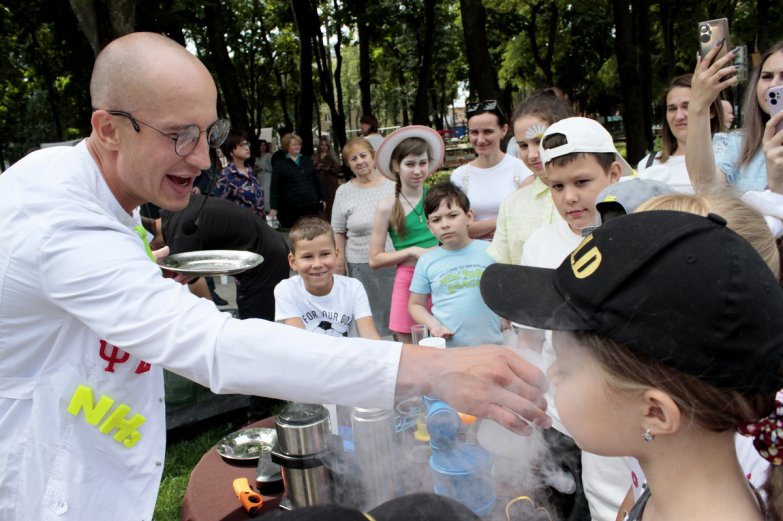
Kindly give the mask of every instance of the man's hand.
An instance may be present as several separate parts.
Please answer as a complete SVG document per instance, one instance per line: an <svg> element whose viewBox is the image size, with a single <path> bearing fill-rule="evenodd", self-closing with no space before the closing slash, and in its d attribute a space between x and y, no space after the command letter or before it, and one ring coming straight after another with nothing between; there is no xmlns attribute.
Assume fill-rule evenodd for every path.
<svg viewBox="0 0 783 521"><path fill-rule="evenodd" d="M165 278L171 278L175 281L181 284L186 284L191 281L195 277L187 275L179 274L161 267L162 273ZM170 254L170 250L168 246L163 246L165 247L152 251L153 255L157 261L166 257Z"/></svg>
<svg viewBox="0 0 783 521"><path fill-rule="evenodd" d="M544 373L508 349L500 346L488 346L457 348L443 350L404 344L397 381L397 397L425 395L440 398L459 411L481 417L487 417L510 429L524 434L531 432L529 421L543 428L549 428L553 420L545 413L546 401L542 394L549 385Z"/></svg>

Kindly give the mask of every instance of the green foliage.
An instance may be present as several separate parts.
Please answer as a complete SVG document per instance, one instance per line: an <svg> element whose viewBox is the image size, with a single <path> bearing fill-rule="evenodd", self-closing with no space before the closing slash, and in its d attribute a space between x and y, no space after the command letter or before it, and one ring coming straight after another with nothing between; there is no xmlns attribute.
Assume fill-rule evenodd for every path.
<svg viewBox="0 0 783 521"><path fill-rule="evenodd" d="M162 480L153 517L153 521L180 521L180 508L192 470L204 454L224 436L234 429L234 425L229 423L216 426L204 431L192 439L175 442L167 447Z"/></svg>
<svg viewBox="0 0 783 521"><path fill-rule="evenodd" d="M67 4L53 0L39 0L35 2L10 1L0 4L0 22L2 29L0 40L2 75L0 79L0 159L12 163L22 157L27 150L44 142L54 142L86 136L89 128L89 99L87 90L92 54L84 38L76 29L75 19Z"/></svg>
<svg viewBox="0 0 783 521"><path fill-rule="evenodd" d="M13 162L33 145L85 136L89 131L89 78L94 56L67 2L56 0L4 0L0 2L0 71L0 161ZM491 58L497 67L499 85L517 101L536 89L554 84L565 90L577 111L598 116L619 110L621 97L614 50L613 7L609 1L573 2L566 0L483 0L487 14L486 34ZM423 0L377 0L358 10L356 0L315 0L330 50L338 38L343 58L341 77L348 128L356 128L360 110L356 20L361 16L366 22L370 36L372 106L382 125L400 125L414 102L421 56L418 43L424 40ZM225 0L218 3L225 24L221 32L237 75L236 81L247 104L247 118L252 128L277 127L294 118L303 103L322 104L317 87L313 99L302 99L299 87L299 42L289 0ZM746 44L752 53L759 34L756 3L731 0L659 0L647 3L649 10L652 92L656 100L671 75L691 71L695 65L696 23L701 20L725 16L730 19L733 44ZM464 47L476 42L464 42L459 0L437 1L429 102L432 116L448 112L452 102L469 81ZM214 35L209 35L204 3L197 0L136 1L136 29L162 32L188 44L214 72ZM783 37L783 11L774 4L765 20L769 44ZM537 63L533 56L534 41L543 60L552 48L552 63ZM220 91L219 110L225 114L225 94ZM672 22L670 34L663 30L665 19ZM552 19L557 21L553 38L549 32ZM742 89L730 93L737 99Z"/></svg>
<svg viewBox="0 0 783 521"><path fill-rule="evenodd" d="M425 180L424 185L428 188L439 182L444 181L449 179L454 169L442 169L435 172L431 175Z"/></svg>

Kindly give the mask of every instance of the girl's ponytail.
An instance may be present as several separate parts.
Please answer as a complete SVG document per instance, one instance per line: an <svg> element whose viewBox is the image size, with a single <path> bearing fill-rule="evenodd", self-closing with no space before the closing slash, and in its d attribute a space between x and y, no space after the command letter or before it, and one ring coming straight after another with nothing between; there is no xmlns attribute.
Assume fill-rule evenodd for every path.
<svg viewBox="0 0 783 521"><path fill-rule="evenodd" d="M391 214L390 223L392 228L398 236L403 237L406 235L407 231L405 224L405 213L400 201L401 185L401 180L398 172L396 175L395 198Z"/></svg>

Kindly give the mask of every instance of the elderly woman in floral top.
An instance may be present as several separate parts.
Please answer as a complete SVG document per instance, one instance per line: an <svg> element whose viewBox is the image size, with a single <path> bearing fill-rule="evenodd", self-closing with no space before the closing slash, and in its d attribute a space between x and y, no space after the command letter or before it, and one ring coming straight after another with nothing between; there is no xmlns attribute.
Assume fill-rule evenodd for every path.
<svg viewBox="0 0 783 521"><path fill-rule="evenodd" d="M241 206L247 207L257 213L260 217L265 217L264 204L264 191L253 170L252 166L245 166L250 157L250 147L246 134L236 131L232 131L222 146L221 150L230 163L222 171L217 179L214 191L214 195L231 201Z"/></svg>

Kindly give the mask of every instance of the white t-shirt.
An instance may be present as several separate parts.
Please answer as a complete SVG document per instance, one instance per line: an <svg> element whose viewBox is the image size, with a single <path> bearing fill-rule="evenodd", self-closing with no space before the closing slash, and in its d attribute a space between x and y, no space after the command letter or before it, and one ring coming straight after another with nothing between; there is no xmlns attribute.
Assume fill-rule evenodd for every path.
<svg viewBox="0 0 783 521"><path fill-rule="evenodd" d="M140 224L137 211L131 217L116 201L83 141L75 147L51 147L29 154L0 176L0 430L0 520L34 520L151 519L163 466L166 438L162 367L211 388L213 392L276 397L308 403L336 402L365 407L392 407L401 347L399 343L328 337L259 319L237 320L217 309L212 302L193 296L186 287L164 277L146 253L143 242L133 228Z"/></svg>
<svg viewBox="0 0 783 521"><path fill-rule="evenodd" d="M490 168L479 168L466 164L461 166L454 170L450 177L451 181L463 190L467 195L476 220L478 221L496 218L502 201L509 195L518 189L526 178L533 174L524 164L521 160L506 154L498 164Z"/></svg>
<svg viewBox="0 0 783 521"><path fill-rule="evenodd" d="M542 267L553 269L558 267L582 241L582 237L572 231L566 221L562 220L533 231L524 244L520 264L525 266Z"/></svg>
<svg viewBox="0 0 783 521"><path fill-rule="evenodd" d="M356 336L355 319L372 316L366 292L361 282L356 279L340 275L333 275L333 286L328 295L316 296L307 291L303 280L298 274L277 284L274 291L275 301L275 321L279 322L291 318L300 317L307 331L333 336Z"/></svg>
<svg viewBox="0 0 783 521"><path fill-rule="evenodd" d="M666 182L669 185L675 190L680 193L693 194L694 192L691 180L688 174L685 161L685 155L679 155L675 156L670 156L667 161L662 163L656 156L652 166L663 166L667 168L669 176ZM640 174L645 171L649 155L643 158L637 165L637 170Z"/></svg>

